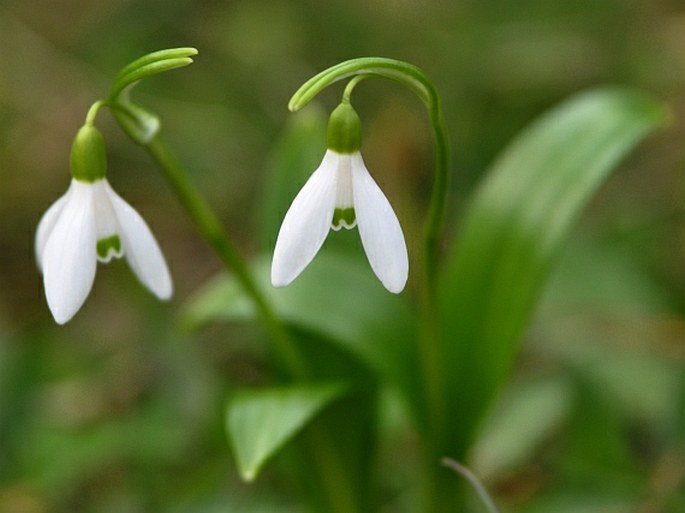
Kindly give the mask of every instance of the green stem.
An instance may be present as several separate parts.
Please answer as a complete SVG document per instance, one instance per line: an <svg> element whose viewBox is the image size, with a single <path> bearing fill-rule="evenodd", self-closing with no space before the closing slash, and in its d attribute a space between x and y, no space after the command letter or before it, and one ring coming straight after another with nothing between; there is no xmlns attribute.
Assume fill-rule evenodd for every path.
<svg viewBox="0 0 685 513"><path fill-rule="evenodd" d="M444 374L441 343L438 333L436 314L436 278L439 265L440 242L444 221L449 183L449 146L440 99L432 82L419 68L404 62L385 58L370 57L349 60L323 71L310 79L298 89L289 102L289 110L295 111L303 107L325 88L337 81L353 77L343 93L348 100L352 90L362 77L380 77L396 81L414 92L427 108L434 142L435 170L433 186L426 219L424 224L423 269L425 284L421 293L423 322L423 329L420 335L421 345L420 349L422 372L425 386L427 423L434 439L444 428Z"/></svg>
<svg viewBox="0 0 685 513"><path fill-rule="evenodd" d="M369 75L357 75L349 81L344 90L342 98L342 102L349 103L351 96L353 90L359 82L360 82Z"/></svg>
<svg viewBox="0 0 685 513"><path fill-rule="evenodd" d="M100 108L108 104L103 100L99 100L92 104L87 113L85 121L85 125L93 126L95 121L96 116Z"/></svg>
<svg viewBox="0 0 685 513"><path fill-rule="evenodd" d="M271 337L277 358L287 371L291 378L302 380L311 378L311 372L283 324L273 311L254 280L246 264L224 230L220 222L203 197L190 181L183 168L158 133L145 147L148 152L163 171L164 175L182 204L202 235L215 251L225 265L231 269L256 306ZM305 442L309 447L327 498L328 505L326 511L333 513L353 513L357 511L354 493L337 451L328 432L322 430L314 424L307 435Z"/></svg>
<svg viewBox="0 0 685 513"><path fill-rule="evenodd" d="M220 221L209 206L204 198L190 181L182 166L174 156L158 133L148 144L144 145L145 148L164 173L165 177L201 234L214 250L225 265L230 268L246 292L252 299L270 335L279 360L292 377L302 379L308 377L309 373L307 366L290 335L274 312L256 283L246 264L224 230Z"/></svg>

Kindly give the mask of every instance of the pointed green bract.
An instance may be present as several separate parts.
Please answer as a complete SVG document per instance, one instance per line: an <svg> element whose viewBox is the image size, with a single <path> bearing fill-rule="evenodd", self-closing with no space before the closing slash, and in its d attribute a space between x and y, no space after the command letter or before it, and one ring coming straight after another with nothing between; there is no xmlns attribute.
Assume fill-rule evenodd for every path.
<svg viewBox="0 0 685 513"><path fill-rule="evenodd" d="M181 47L179 48L164 49L147 54L133 61L120 70L116 78L118 79L128 74L138 68L146 66L152 63L164 60L183 58L188 58L198 54L198 50L192 47Z"/></svg>
<svg viewBox="0 0 685 513"><path fill-rule="evenodd" d="M148 54L132 62L123 68L117 75L111 89L110 99L116 101L117 97L128 87L145 77L151 76L163 72L190 64L194 61L190 58L199 52L194 48L177 48L162 50Z"/></svg>
<svg viewBox="0 0 685 513"><path fill-rule="evenodd" d="M121 127L131 139L139 145L148 145L160 130L160 120L155 114L131 101L130 96L131 89L142 79L167 71L188 65L193 62L192 57L199 52L193 48L177 48L162 50L148 54L134 61L126 66L119 72L112 85L109 98L107 102Z"/></svg>
<svg viewBox="0 0 685 513"><path fill-rule="evenodd" d="M458 242L449 255L448 264L439 282L444 385L447 395L442 405L444 424L454 429L438 429L441 446L450 448L457 457L463 456L472 441L476 428L509 372L520 347L520 339L548 273L570 230L584 207L623 157L648 133L664 123L667 114L662 106L641 93L620 89L605 89L578 95L545 115L517 138L496 162L472 201L456 238Z"/></svg>
<svg viewBox="0 0 685 513"><path fill-rule="evenodd" d="M238 391L230 398L226 411L226 428L240 474L247 481L254 480L263 464L283 447L325 407L340 397L349 389L343 383L323 383L250 390L246 389Z"/></svg>

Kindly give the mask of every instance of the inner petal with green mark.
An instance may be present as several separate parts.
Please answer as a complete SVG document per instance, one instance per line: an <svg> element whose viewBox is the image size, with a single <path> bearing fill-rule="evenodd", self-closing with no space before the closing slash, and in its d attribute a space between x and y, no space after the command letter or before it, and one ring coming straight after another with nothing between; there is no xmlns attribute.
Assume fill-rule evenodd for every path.
<svg viewBox="0 0 685 513"><path fill-rule="evenodd" d="M337 231L344 227L347 229L353 229L356 225L356 216L354 208L350 207L351 208L335 208L333 217L331 225L333 230Z"/></svg>
<svg viewBox="0 0 685 513"><path fill-rule="evenodd" d="M119 236L115 234L109 237L98 240L96 247L98 261L105 263L109 262L113 258L119 258L123 256L123 252L121 242Z"/></svg>

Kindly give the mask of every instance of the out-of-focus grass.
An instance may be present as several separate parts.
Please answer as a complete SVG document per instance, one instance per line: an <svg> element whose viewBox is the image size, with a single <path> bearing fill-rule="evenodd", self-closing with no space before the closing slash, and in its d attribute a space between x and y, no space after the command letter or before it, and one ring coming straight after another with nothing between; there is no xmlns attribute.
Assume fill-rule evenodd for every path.
<svg viewBox="0 0 685 513"><path fill-rule="evenodd" d="M147 51L188 44L201 50L193 66L147 82L136 95L161 114L167 137L248 255L266 249L256 222L265 210L259 203L269 155L291 115L285 107L290 94L310 75L349 56L380 55L412 61L433 77L443 98L454 151L452 222L459 217L460 202L501 147L534 115L582 87L607 82L634 85L668 101L678 119L685 113L685 11L677 1L581 0L478 2L241 0L232 2L144 0L103 1L5 0L0 6L0 344L0 512L213 511L275 511L271 505L292 503L290 484L280 467L249 489L237 483L221 428L223 398L233 383L262 381L261 333L242 327L179 335L173 322L185 298L220 267L196 235L145 154L125 140L106 115L99 119L109 150L110 179L120 193L140 210L159 239L174 274L177 293L171 304L159 304L141 288L124 262L99 267L95 287L83 310L63 329L51 322L33 257L33 234L40 215L68 185L68 151L89 104L106 93L111 76L124 64ZM680 511L683 507L684 386L685 234L682 123L676 122L669 131L649 141L602 193L583 220L578 239L557 272L521 362L518 377L505 396L528 413L522 418L548 426L533 440L502 428L491 432L511 439L509 459L487 453L487 437L473 460L513 510L604 511L638 503L646 511ZM413 99L389 83L360 84L357 100L365 131L365 158L404 219L421 216L431 157L422 114ZM393 495L412 471L400 466L386 480L390 511L401 511L402 496ZM388 460L405 439L399 419L388 430ZM553 409L540 411L549 391L561 396ZM492 422L499 427L508 414L505 402ZM326 92L327 109L339 98Z"/></svg>

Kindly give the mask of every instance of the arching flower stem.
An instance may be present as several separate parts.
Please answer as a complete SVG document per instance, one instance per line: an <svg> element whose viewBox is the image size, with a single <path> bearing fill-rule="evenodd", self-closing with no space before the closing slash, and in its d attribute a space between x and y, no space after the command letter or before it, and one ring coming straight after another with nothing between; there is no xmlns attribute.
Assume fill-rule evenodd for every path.
<svg viewBox="0 0 685 513"><path fill-rule="evenodd" d="M361 80L370 77L378 77L392 80L406 87L417 95L427 109L434 142L434 179L423 231L423 285L421 289L421 299L423 320L420 335L420 353L426 406L422 410L426 415L424 428L432 433L426 439L441 439L439 434L444 428L444 374L441 341L438 334L435 301L436 277L439 264L440 240L444 222L450 175L450 158L447 134L439 96L431 80L416 66L397 60L378 57L369 57L348 60L324 70L307 81L295 92L289 103L289 110L296 111L303 107L325 88L336 82L351 78L343 93L343 102L349 102L352 91Z"/></svg>
<svg viewBox="0 0 685 513"><path fill-rule="evenodd" d="M92 104L87 113L85 121L85 125L94 126L95 118L100 108L106 105L108 103L103 100L99 100Z"/></svg>

